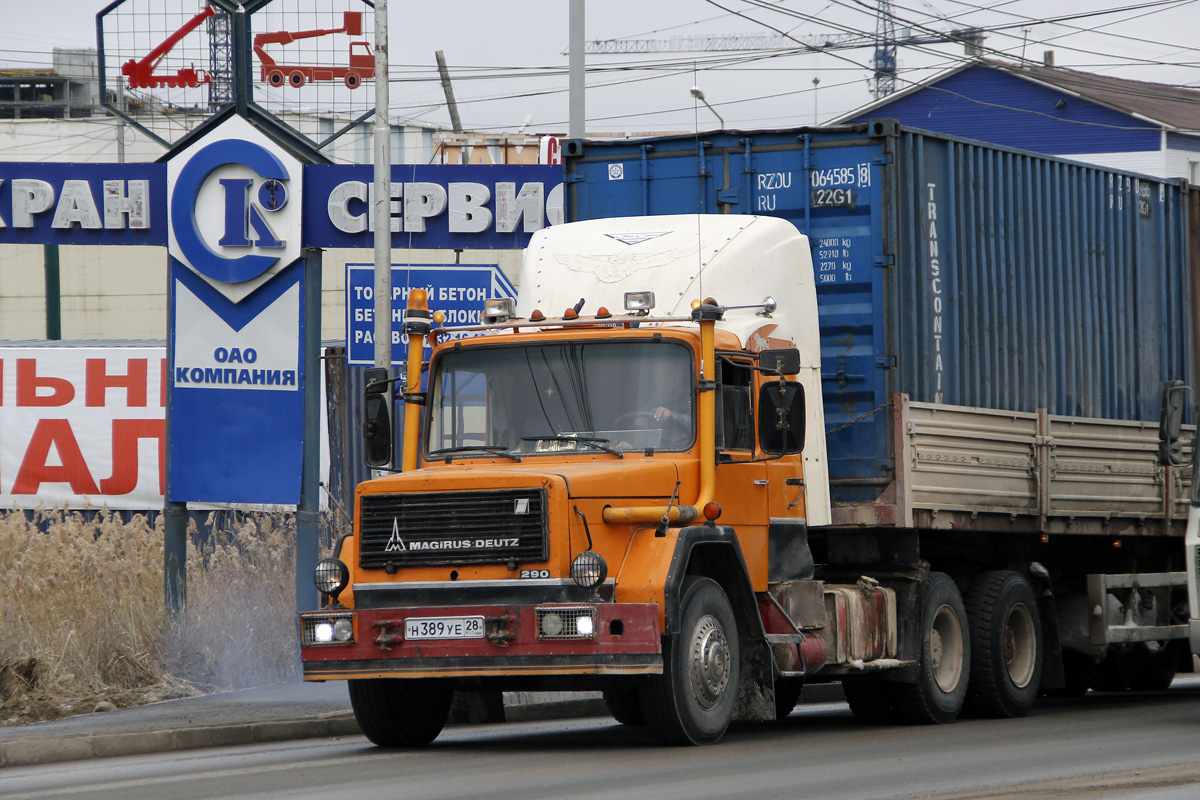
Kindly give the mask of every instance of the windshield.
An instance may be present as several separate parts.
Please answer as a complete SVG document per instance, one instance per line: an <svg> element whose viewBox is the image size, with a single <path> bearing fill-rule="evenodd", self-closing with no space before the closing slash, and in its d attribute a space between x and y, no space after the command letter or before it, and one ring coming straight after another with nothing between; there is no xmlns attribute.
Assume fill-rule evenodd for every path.
<svg viewBox="0 0 1200 800"><path fill-rule="evenodd" d="M478 347L445 353L439 360L433 383L427 448L431 456L454 449L489 448L518 453L617 450L682 450L694 442L694 381L691 352L686 346L660 341L546 344L505 347Z"/></svg>

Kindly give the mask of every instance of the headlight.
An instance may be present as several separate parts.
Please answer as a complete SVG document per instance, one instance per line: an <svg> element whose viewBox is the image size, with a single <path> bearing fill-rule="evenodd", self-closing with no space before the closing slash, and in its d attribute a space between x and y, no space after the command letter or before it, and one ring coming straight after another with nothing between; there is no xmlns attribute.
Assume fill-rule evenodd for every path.
<svg viewBox="0 0 1200 800"><path fill-rule="evenodd" d="M348 585L349 577L348 567L338 559L328 558L320 561L315 568L313 577L315 585L321 593L335 597Z"/></svg>
<svg viewBox="0 0 1200 800"><path fill-rule="evenodd" d="M321 613L301 614L302 643L305 646L351 644L355 642L353 612L340 612L328 614Z"/></svg>
<svg viewBox="0 0 1200 800"><path fill-rule="evenodd" d="M594 639L596 608L589 606L550 606L536 608L537 637L543 640Z"/></svg>
<svg viewBox="0 0 1200 800"><path fill-rule="evenodd" d="M607 576L607 565L603 557L594 551L589 550L582 552L576 556L572 563L571 570L571 578L580 586L586 588L592 588L602 583Z"/></svg>

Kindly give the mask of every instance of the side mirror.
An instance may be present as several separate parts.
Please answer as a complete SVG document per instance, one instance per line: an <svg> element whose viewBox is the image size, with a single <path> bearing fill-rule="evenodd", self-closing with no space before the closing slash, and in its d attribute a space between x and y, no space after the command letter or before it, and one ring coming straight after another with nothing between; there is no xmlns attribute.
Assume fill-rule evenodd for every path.
<svg viewBox="0 0 1200 800"><path fill-rule="evenodd" d="M392 462L391 397L391 384L388 368L372 368L365 370L365 398L363 431L365 460L368 466L373 468L390 466Z"/></svg>
<svg viewBox="0 0 1200 800"><path fill-rule="evenodd" d="M800 359L798 349L794 348L786 349L766 350L759 352L759 362L760 368L776 374L789 375L796 375L800 369Z"/></svg>
<svg viewBox="0 0 1200 800"><path fill-rule="evenodd" d="M805 398L802 384L790 381L772 381L762 385L759 397L758 415L760 446L764 452L773 455L781 455L802 452L805 440L806 418Z"/></svg>
<svg viewBox="0 0 1200 800"><path fill-rule="evenodd" d="M1159 437L1160 441L1158 451L1159 463L1164 466L1180 466L1184 463L1183 448L1180 438L1187 393L1191 390L1181 380L1164 383L1159 429Z"/></svg>

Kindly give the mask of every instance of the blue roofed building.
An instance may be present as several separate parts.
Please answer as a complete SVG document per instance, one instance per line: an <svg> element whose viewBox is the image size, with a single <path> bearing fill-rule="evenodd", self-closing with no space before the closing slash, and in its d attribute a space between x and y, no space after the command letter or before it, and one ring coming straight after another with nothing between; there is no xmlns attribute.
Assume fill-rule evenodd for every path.
<svg viewBox="0 0 1200 800"><path fill-rule="evenodd" d="M1200 89L1145 82L1043 65L979 57L832 121L841 124L893 117L905 125L1159 177L1181 177L1200 185Z"/></svg>

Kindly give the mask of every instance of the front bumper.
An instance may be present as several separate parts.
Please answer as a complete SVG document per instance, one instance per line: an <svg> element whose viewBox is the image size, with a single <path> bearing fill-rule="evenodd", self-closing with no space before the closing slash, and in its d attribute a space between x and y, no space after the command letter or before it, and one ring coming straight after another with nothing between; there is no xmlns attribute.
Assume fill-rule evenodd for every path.
<svg viewBox="0 0 1200 800"><path fill-rule="evenodd" d="M653 604L622 604L601 602L588 604L485 605L423 606L356 609L328 609L300 614L302 637L301 657L305 681L356 678L462 678L577 675L637 675L662 673L661 636L658 607ZM406 620L435 617L472 617L483 616L487 634L481 638L410 640L405 637ZM568 639L539 637L538 615L576 609L591 608L594 621L592 636ZM353 621L354 639L348 643L313 644L306 632L328 618L347 617Z"/></svg>

